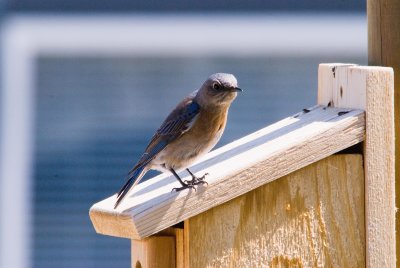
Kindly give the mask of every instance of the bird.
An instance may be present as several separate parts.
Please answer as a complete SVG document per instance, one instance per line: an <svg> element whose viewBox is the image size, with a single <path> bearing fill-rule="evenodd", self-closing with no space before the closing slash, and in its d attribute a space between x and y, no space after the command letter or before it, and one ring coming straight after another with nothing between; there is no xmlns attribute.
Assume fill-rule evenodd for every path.
<svg viewBox="0 0 400 268"><path fill-rule="evenodd" d="M201 157L210 151L217 143L220 139L224 131L227 121L228 111L238 92L242 92L234 75L226 73L215 73L208 77L199 89L193 92L182 100L172 111L166 118L151 139L144 152L138 161L128 173L126 178L126 182L117 194L117 199L113 208L116 209L129 191L138 184L147 171L151 169L163 172L171 172L175 178L180 182L181 187L173 188L172 191L180 191L189 188L196 190L195 185L208 184L205 180L207 173L200 177L195 176L188 167ZM176 172L184 169L186 169L192 179L184 182Z"/></svg>

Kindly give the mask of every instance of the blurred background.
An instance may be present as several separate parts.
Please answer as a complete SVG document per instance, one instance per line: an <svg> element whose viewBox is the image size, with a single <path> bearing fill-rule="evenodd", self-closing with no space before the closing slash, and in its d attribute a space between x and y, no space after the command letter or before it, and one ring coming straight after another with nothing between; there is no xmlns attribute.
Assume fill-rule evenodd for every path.
<svg viewBox="0 0 400 268"><path fill-rule="evenodd" d="M228 125L218 147L295 113L316 103L318 64L324 62L348 62L360 64L367 64L366 4L364 0L337 1L321 0L272 1L212 0L131 1L121 0L105 1L73 0L2 0L0 4L1 31L0 44L1 48L0 193L0 262L1 268L130 267L130 240L96 235L87 212L92 204L115 193L123 183L125 175L139 157L153 133L179 100L200 86L209 75L216 72L234 73L244 91L231 106ZM147 179L157 173L148 173Z"/></svg>

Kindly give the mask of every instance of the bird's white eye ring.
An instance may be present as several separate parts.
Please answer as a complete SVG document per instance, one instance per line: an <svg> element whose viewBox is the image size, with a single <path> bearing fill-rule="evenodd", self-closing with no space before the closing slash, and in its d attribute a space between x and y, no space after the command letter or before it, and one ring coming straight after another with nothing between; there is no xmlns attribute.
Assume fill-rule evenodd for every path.
<svg viewBox="0 0 400 268"><path fill-rule="evenodd" d="M216 82L213 84L213 89L218 90L220 89L220 84Z"/></svg>

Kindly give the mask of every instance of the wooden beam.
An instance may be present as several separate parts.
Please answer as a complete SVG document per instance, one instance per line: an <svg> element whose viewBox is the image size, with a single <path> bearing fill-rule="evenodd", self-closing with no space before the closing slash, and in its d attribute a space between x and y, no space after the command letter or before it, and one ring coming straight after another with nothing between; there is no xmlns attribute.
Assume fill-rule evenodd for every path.
<svg viewBox="0 0 400 268"><path fill-rule="evenodd" d="M138 185L120 206L117 210L112 209L117 196L112 196L94 205L90 210L91 219L97 232L109 235L138 239L146 237L234 198L328 156L364 140L364 112L360 110L344 109L322 106L315 106L285 119L208 154L202 162L194 165L193 170L200 175L208 172L208 187L199 187L196 192L187 190L179 192L171 192L172 187L179 186L173 176L161 175L142 183Z"/></svg>
<svg viewBox="0 0 400 268"><path fill-rule="evenodd" d="M396 0L367 0L368 34L368 61L369 65L388 66L393 68L395 73L394 82L395 87L394 94L395 122L395 155L396 189L396 207L400 207L400 14L400 1ZM396 244L400 246L400 218L396 217ZM396 252L398 266L400 257L400 247L397 247Z"/></svg>
<svg viewBox="0 0 400 268"><path fill-rule="evenodd" d="M333 85L332 87L325 86L319 87L318 96L319 104L331 103L334 107L366 109L366 138L364 144L365 187L366 225L367 267L395 267L396 257L395 252L396 248L395 233L395 204L394 137L393 69L386 67L370 67L352 66L337 64L321 64L319 68L319 83ZM333 70L339 71L340 75L334 74Z"/></svg>
<svg viewBox="0 0 400 268"><path fill-rule="evenodd" d="M187 252L185 261L191 267L365 267L364 190L364 182L363 159L361 154L351 155L338 154L328 157L234 199L191 218L185 223L185 232L189 238L186 243Z"/></svg>

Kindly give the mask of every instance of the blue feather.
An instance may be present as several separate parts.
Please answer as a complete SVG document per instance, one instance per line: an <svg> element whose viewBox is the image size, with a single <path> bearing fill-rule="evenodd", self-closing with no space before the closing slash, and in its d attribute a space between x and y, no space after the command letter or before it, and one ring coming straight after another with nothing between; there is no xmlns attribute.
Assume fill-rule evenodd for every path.
<svg viewBox="0 0 400 268"><path fill-rule="evenodd" d="M133 185L137 184L144 175L144 166L142 166L130 172L129 178L128 180L120 190L118 193L117 198L117 200L114 206L114 210L116 208L128 192Z"/></svg>

